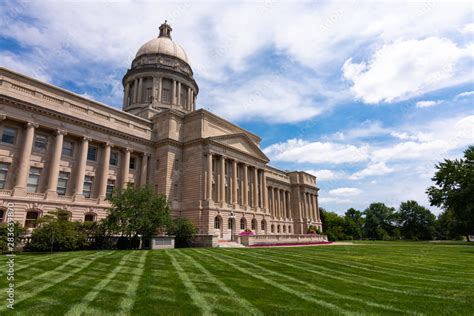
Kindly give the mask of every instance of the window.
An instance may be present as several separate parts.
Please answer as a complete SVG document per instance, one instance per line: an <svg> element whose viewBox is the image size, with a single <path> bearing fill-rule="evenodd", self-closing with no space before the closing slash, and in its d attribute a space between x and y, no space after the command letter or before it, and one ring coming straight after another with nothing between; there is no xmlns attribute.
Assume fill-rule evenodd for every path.
<svg viewBox="0 0 474 316"><path fill-rule="evenodd" d="M4 217L5 211L4 210L0 210L0 222L3 222L4 221Z"/></svg>
<svg viewBox="0 0 474 316"><path fill-rule="evenodd" d="M256 219L252 219L251 225L251 229L255 231L257 226L257 222Z"/></svg>
<svg viewBox="0 0 474 316"><path fill-rule="evenodd" d="M0 163L0 189L5 189L6 185L6 181L9 167L9 164L7 163Z"/></svg>
<svg viewBox="0 0 474 316"><path fill-rule="evenodd" d="M173 189L173 196L174 200L178 200L178 184L174 184Z"/></svg>
<svg viewBox="0 0 474 316"><path fill-rule="evenodd" d="M84 222L93 222L95 221L95 217L94 214L85 214L84 218Z"/></svg>
<svg viewBox="0 0 474 316"><path fill-rule="evenodd" d="M179 170L179 159L175 159L174 168L174 170L177 170L175 171Z"/></svg>
<svg viewBox="0 0 474 316"><path fill-rule="evenodd" d="M286 226L283 226L283 233L286 233Z"/></svg>
<svg viewBox="0 0 474 316"><path fill-rule="evenodd" d="M274 233L274 226L272 223L271 228L271 233Z"/></svg>
<svg viewBox="0 0 474 316"><path fill-rule="evenodd" d="M262 220L261 223L261 230L264 231L266 230L266 225L264 220Z"/></svg>
<svg viewBox="0 0 474 316"><path fill-rule="evenodd" d="M98 148L94 146L90 146L88 147L87 160L92 161L96 161L97 159Z"/></svg>
<svg viewBox="0 0 474 316"><path fill-rule="evenodd" d="M291 233L291 226L288 226L288 233Z"/></svg>
<svg viewBox="0 0 474 316"><path fill-rule="evenodd" d="M33 146L35 151L40 152L45 152L47 148L48 138L46 135L38 134L39 135L35 135L34 144Z"/></svg>
<svg viewBox="0 0 474 316"><path fill-rule="evenodd" d="M150 87L151 88L146 88L145 93L145 100L146 102L150 102L154 101L152 99L152 88Z"/></svg>
<svg viewBox="0 0 474 316"><path fill-rule="evenodd" d="M2 142L4 143L11 144L15 144L17 135L17 129L10 127L4 127L2 137Z"/></svg>
<svg viewBox="0 0 474 316"><path fill-rule="evenodd" d="M234 224L233 226L234 222L232 218L229 218L228 221L228 229L231 229L232 231Z"/></svg>
<svg viewBox="0 0 474 316"><path fill-rule="evenodd" d="M67 172L59 172L58 182L57 187L57 194L62 196L66 195L68 181L69 177L69 173Z"/></svg>
<svg viewBox="0 0 474 316"><path fill-rule="evenodd" d="M277 228L277 233L281 233L280 232L281 228L280 230L280 225L278 225Z"/></svg>
<svg viewBox="0 0 474 316"><path fill-rule="evenodd" d="M115 180L111 180L110 178L107 182L106 193L106 199L110 199L112 197L114 188L115 186Z"/></svg>
<svg viewBox="0 0 474 316"><path fill-rule="evenodd" d="M119 156L119 152L117 151L111 151L109 163L110 163L110 165L114 166L118 166Z"/></svg>
<svg viewBox="0 0 474 316"><path fill-rule="evenodd" d="M93 182L93 177L91 176L85 176L83 189L83 193L84 197L89 198L91 198Z"/></svg>
<svg viewBox="0 0 474 316"><path fill-rule="evenodd" d="M165 103L169 103L167 104L171 103L171 94L170 89L166 88L163 88L162 91L162 102Z"/></svg>
<svg viewBox="0 0 474 316"><path fill-rule="evenodd" d="M136 168L136 159L135 157L131 157L130 159L129 168L133 170Z"/></svg>
<svg viewBox="0 0 474 316"><path fill-rule="evenodd" d="M240 229L243 230L246 228L246 221L243 217L240 222Z"/></svg>
<svg viewBox="0 0 474 316"><path fill-rule="evenodd" d="M63 144L62 151L62 155L65 156L72 157L74 152L74 143L70 141L64 141Z"/></svg>
<svg viewBox="0 0 474 316"><path fill-rule="evenodd" d="M220 229L221 225L220 218L217 216L216 215L214 222L214 229Z"/></svg>
<svg viewBox="0 0 474 316"><path fill-rule="evenodd" d="M39 168L32 168L34 167L30 168L29 176L27 186L27 192L34 193L35 193L38 191L40 175L41 173L41 169Z"/></svg>
<svg viewBox="0 0 474 316"><path fill-rule="evenodd" d="M25 228L35 228L37 224L36 221L38 220L39 216L39 212L35 211L30 211L26 213Z"/></svg>

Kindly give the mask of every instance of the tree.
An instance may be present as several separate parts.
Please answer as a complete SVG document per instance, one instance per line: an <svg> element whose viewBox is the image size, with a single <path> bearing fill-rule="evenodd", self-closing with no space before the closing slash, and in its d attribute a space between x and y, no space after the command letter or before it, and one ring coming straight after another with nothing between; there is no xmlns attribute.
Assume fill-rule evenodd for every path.
<svg viewBox="0 0 474 316"><path fill-rule="evenodd" d="M361 212L353 208L351 208L346 211L344 218L344 231L348 238L349 236L353 239L359 240L363 238L363 233L364 219Z"/></svg>
<svg viewBox="0 0 474 316"><path fill-rule="evenodd" d="M112 205L104 222L108 230L114 233L119 233L129 239L135 235L141 235L145 238L148 238L159 232L163 232L170 222L170 210L168 201L164 195L156 195L150 187L140 187L128 186L127 188L115 191L113 195L110 199Z"/></svg>
<svg viewBox="0 0 474 316"><path fill-rule="evenodd" d="M12 241L12 238L10 234L9 236L9 231L13 230L13 244L16 245L18 244L20 236L25 232L25 229L21 226L20 226L18 222L15 222L14 225L9 227L7 223L0 223L0 246L2 253L3 253L9 250L8 244Z"/></svg>
<svg viewBox="0 0 474 316"><path fill-rule="evenodd" d="M344 219L337 214L333 212L329 212L322 208L320 208L321 221L323 226L324 232L328 237L329 240L334 241L347 239L344 233Z"/></svg>
<svg viewBox="0 0 474 316"><path fill-rule="evenodd" d="M474 146L469 146L464 153L464 159L460 159L450 160L446 159L435 166L437 170L432 180L436 185L430 186L427 191L431 205L440 207L447 211L450 211L456 220L459 233L467 237L474 232Z"/></svg>
<svg viewBox="0 0 474 316"><path fill-rule="evenodd" d="M387 207L384 203L372 203L364 212L365 218L365 222L364 229L366 237L370 239L383 240L390 239L397 236L396 225L395 227L396 218L395 209L391 207Z"/></svg>
<svg viewBox="0 0 474 316"><path fill-rule="evenodd" d="M401 235L406 239L421 240L429 240L433 238L435 227L435 221L436 217L426 208L420 205L416 201L411 200L401 203L399 210L398 217Z"/></svg>
<svg viewBox="0 0 474 316"><path fill-rule="evenodd" d="M456 220L453 212L449 210L445 210L439 214L437 219L435 223L435 237L438 239L460 239L462 235L459 228L459 224Z"/></svg>
<svg viewBox="0 0 474 316"><path fill-rule="evenodd" d="M78 222L71 222L67 219L69 214L66 210L58 209L55 211L51 212L47 215L43 216L38 222L39 227L38 227L32 232L31 241L27 248L33 251L63 251L83 249L89 245L88 240L88 236L81 228L82 224Z"/></svg>
<svg viewBox="0 0 474 316"><path fill-rule="evenodd" d="M193 235L197 233L197 227L189 219L183 218L175 218L172 222L168 230L168 233L175 236L175 244L176 248L180 248L191 247Z"/></svg>

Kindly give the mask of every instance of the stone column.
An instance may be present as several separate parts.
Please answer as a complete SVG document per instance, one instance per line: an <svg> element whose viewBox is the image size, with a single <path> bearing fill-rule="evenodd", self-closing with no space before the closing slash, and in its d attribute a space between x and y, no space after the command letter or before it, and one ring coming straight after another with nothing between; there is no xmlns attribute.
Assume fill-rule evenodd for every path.
<svg viewBox="0 0 474 316"><path fill-rule="evenodd" d="M292 192L288 191L288 197L287 201L288 205L288 218L291 219L292 217L292 210L291 197L291 193Z"/></svg>
<svg viewBox="0 0 474 316"><path fill-rule="evenodd" d="M178 82L178 88L177 101L177 105L180 106L181 106L181 82Z"/></svg>
<svg viewBox="0 0 474 316"><path fill-rule="evenodd" d="M135 79L134 82L134 87L133 98L132 103L137 103L138 89L138 79Z"/></svg>
<svg viewBox="0 0 474 316"><path fill-rule="evenodd" d="M129 96L130 84L127 82L125 86L124 96L123 105L124 107L128 106L128 100Z"/></svg>
<svg viewBox="0 0 474 316"><path fill-rule="evenodd" d="M175 105L176 103L176 88L177 90L176 80L173 80L173 88L172 92L171 105Z"/></svg>
<svg viewBox="0 0 474 316"><path fill-rule="evenodd" d="M158 94L158 101L161 102L162 102L162 82L163 78L161 76L159 79Z"/></svg>
<svg viewBox="0 0 474 316"><path fill-rule="evenodd" d="M192 94L191 90L192 91L190 87L188 87L187 96L187 103L186 108L189 112L191 109L191 92Z"/></svg>
<svg viewBox="0 0 474 316"><path fill-rule="evenodd" d="M126 148L123 155L122 164L122 168L121 173L122 179L121 177L122 183L121 188L126 188L127 186L129 174L130 156L130 154L132 150L128 148Z"/></svg>
<svg viewBox="0 0 474 316"><path fill-rule="evenodd" d="M28 176L30 165L31 153L33 144L34 136L34 132L38 125L30 122L26 123L26 128L23 140L23 145L20 153L18 170L17 172L16 183L13 194L16 195L26 195L26 188Z"/></svg>
<svg viewBox="0 0 474 316"><path fill-rule="evenodd" d="M143 78L139 78L138 89L138 98L137 102L139 103L143 103Z"/></svg>
<svg viewBox="0 0 474 316"><path fill-rule="evenodd" d="M107 183L108 179L109 171L110 158L111 150L112 145L109 143L105 143L103 150L102 168L101 172L99 188L99 192L98 197L100 202L101 201L105 200L106 196Z"/></svg>
<svg viewBox="0 0 474 316"><path fill-rule="evenodd" d="M287 213L287 208L286 191L284 190L282 191L283 199L283 216L285 219L288 218Z"/></svg>
<svg viewBox="0 0 474 316"><path fill-rule="evenodd" d="M145 186L147 183L148 163L149 154L145 153L143 153L142 158L141 165L140 182L140 186Z"/></svg>
<svg viewBox="0 0 474 316"><path fill-rule="evenodd" d="M277 204L276 202L277 208L277 217L280 218L281 218L281 208L280 195L280 191L278 188L274 190L276 190L276 198Z"/></svg>
<svg viewBox="0 0 474 316"><path fill-rule="evenodd" d="M263 208L268 211L269 211L268 200L268 190L266 182L266 179L265 170L262 170L262 177L263 195Z"/></svg>
<svg viewBox="0 0 474 316"><path fill-rule="evenodd" d="M244 206L248 206L248 165L246 164L243 165L244 173L244 177L243 194L243 202Z"/></svg>
<svg viewBox="0 0 474 316"><path fill-rule="evenodd" d="M81 149L79 155L78 165L76 166L77 170L77 173L75 181L74 195L74 199L76 200L80 200L84 198L83 195L83 187L84 183L87 160L88 148L90 139L86 137L83 137L82 140Z"/></svg>
<svg viewBox="0 0 474 316"><path fill-rule="evenodd" d="M220 163L220 202L224 203L226 201L225 182L225 157L223 156L221 156Z"/></svg>
<svg viewBox="0 0 474 316"><path fill-rule="evenodd" d="M235 206L238 202L237 191L238 184L237 183L237 161L235 160L233 160L233 164L232 181L232 202Z"/></svg>
<svg viewBox="0 0 474 316"><path fill-rule="evenodd" d="M254 181L253 200L255 209L257 209L259 205L259 201L258 186L258 170L255 166L254 168Z"/></svg>
<svg viewBox="0 0 474 316"><path fill-rule="evenodd" d="M213 178L212 163L212 153L208 153L207 156L207 199L209 201L213 200L212 199L212 182Z"/></svg>
<svg viewBox="0 0 474 316"><path fill-rule="evenodd" d="M320 217L319 204L318 199L318 195L315 195L316 211L316 217L318 222L320 223L321 221Z"/></svg>
<svg viewBox="0 0 474 316"><path fill-rule="evenodd" d="M56 135L53 154L51 158L50 164L50 168L48 182L48 187L46 193L47 198L53 198L57 196L57 186L58 182L59 170L60 163L63 144L64 135L67 134L63 131L57 129Z"/></svg>

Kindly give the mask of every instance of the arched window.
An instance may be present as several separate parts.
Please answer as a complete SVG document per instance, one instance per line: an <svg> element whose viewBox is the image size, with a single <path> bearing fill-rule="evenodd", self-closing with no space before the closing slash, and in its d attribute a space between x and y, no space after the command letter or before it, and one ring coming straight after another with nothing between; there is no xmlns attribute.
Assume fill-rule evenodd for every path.
<svg viewBox="0 0 474 316"><path fill-rule="evenodd" d="M283 225L283 233L286 233L286 227L287 226Z"/></svg>
<svg viewBox="0 0 474 316"><path fill-rule="evenodd" d="M266 224L265 220L262 220L261 223L261 230L264 231L266 230Z"/></svg>
<svg viewBox="0 0 474 316"><path fill-rule="evenodd" d="M233 229L233 223L234 223L232 218L229 218L228 221L228 229Z"/></svg>
<svg viewBox="0 0 474 316"><path fill-rule="evenodd" d="M271 233L274 233L274 226L272 223L271 228Z"/></svg>
<svg viewBox="0 0 474 316"><path fill-rule="evenodd" d="M2 209L0 209L0 222L3 222L4 220L5 211Z"/></svg>
<svg viewBox="0 0 474 316"><path fill-rule="evenodd" d="M288 226L288 233L290 233L291 235L291 230L292 232L291 226Z"/></svg>
<svg viewBox="0 0 474 316"><path fill-rule="evenodd" d="M246 228L246 222L245 218L242 218L240 222L240 228L241 230L245 230Z"/></svg>
<svg viewBox="0 0 474 316"><path fill-rule="evenodd" d="M220 217L218 216L216 216L214 220L214 229L219 229L221 228L221 224Z"/></svg>
<svg viewBox="0 0 474 316"><path fill-rule="evenodd" d="M26 213L25 228L35 228L37 225L37 221L39 218L40 213L37 211L29 211Z"/></svg>
<svg viewBox="0 0 474 316"><path fill-rule="evenodd" d="M280 233L281 229L280 225L278 225L277 228L277 233Z"/></svg>
<svg viewBox="0 0 474 316"><path fill-rule="evenodd" d="M257 228L257 221L254 217L254 219L252 219L251 225L251 229L255 231Z"/></svg>
<svg viewBox="0 0 474 316"><path fill-rule="evenodd" d="M95 220L95 214L91 213L86 213L88 214L85 214L84 218L84 222L94 222Z"/></svg>

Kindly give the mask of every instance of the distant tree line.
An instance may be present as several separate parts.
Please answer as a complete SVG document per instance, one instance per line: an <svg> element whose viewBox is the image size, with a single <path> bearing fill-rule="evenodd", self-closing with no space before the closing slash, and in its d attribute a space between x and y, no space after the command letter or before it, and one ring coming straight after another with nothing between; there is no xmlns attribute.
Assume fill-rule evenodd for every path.
<svg viewBox="0 0 474 316"><path fill-rule="evenodd" d="M351 239L356 240L364 239L379 240L396 240L400 239L413 240L450 239L459 239L465 236L474 235L474 146L470 146L464 153L464 158L452 160L446 159L435 166L437 170L432 180L436 184L429 187L426 192L432 206L440 207L444 210L437 217L426 208L411 200L401 203L397 210L382 203L372 203L363 212L352 208L348 209L342 217L335 213L321 208L321 218L324 232L331 241Z"/></svg>

